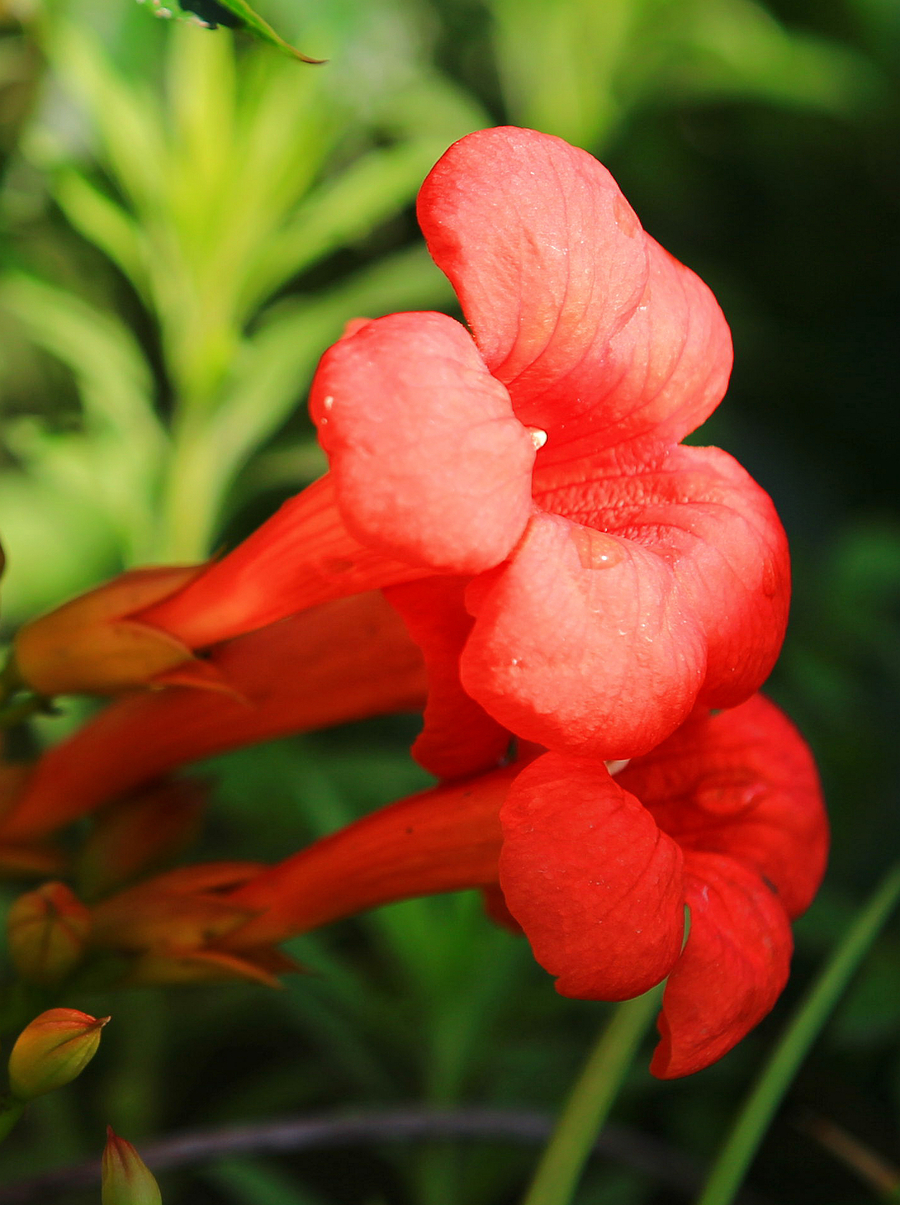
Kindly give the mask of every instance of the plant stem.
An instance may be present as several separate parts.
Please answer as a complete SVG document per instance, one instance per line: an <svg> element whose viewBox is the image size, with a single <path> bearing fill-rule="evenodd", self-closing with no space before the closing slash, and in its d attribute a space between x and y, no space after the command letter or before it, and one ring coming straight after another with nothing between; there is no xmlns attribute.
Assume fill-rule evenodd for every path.
<svg viewBox="0 0 900 1205"><path fill-rule="evenodd" d="M899 863L886 876L840 941L797 1009L742 1108L713 1165L697 1205L729 1205L742 1181L773 1116L806 1054L837 1003L845 987L900 899L900 867Z"/></svg>
<svg viewBox="0 0 900 1205"><path fill-rule="evenodd" d="M542 1157L523 1205L566 1205L571 1199L592 1146L614 1102L638 1046L659 1006L661 988L656 988L640 997L620 1004L593 1049L560 1117Z"/></svg>

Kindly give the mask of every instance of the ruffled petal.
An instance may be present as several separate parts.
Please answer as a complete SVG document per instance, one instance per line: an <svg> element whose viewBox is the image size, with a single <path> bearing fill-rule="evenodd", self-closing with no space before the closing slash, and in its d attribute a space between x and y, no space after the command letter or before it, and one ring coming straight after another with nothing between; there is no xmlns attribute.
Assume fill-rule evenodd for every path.
<svg viewBox="0 0 900 1205"><path fill-rule="evenodd" d="M461 662L463 685L497 720L524 737L560 750L607 759L645 754L673 732L699 701L711 706L733 706L750 696L767 676L782 644L788 609L789 565L785 536L769 498L729 455L716 449L674 448L660 465L616 476L609 464L590 481L541 496L540 504L557 513L534 517L508 565L475 581L467 599L477 621Z"/></svg>
<svg viewBox="0 0 900 1205"><path fill-rule="evenodd" d="M593 157L553 136L507 127L473 133L450 148L426 179L419 196L418 216L433 258L453 283L489 369L509 388L515 410L523 422L543 429L564 443L588 431L591 444L609 446L658 428L654 437L676 441L705 419L723 395L732 359L729 331L712 294L694 274L670 258L645 232L612 177Z"/></svg>
<svg viewBox="0 0 900 1205"><path fill-rule="evenodd" d="M684 927L682 855L677 845L658 829L651 816L633 796L619 787L602 765L547 754L525 768L514 782L502 810L503 846L500 858L500 882L508 908L525 931L538 962L555 977L560 994L579 998L621 1000L641 994L668 974L680 953Z"/></svg>
<svg viewBox="0 0 900 1205"><path fill-rule="evenodd" d="M646 235L650 273L644 295L629 321L610 341L590 407L553 433L537 458L534 485L535 493L588 478L600 452L614 449L618 465L636 465L658 456L660 450L676 444L708 418L725 394L733 360L730 330L714 297L703 281Z"/></svg>
<svg viewBox="0 0 900 1205"><path fill-rule="evenodd" d="M119 798L184 763L266 739L393 711L419 709L424 703L426 684L421 655L396 613L377 591L324 605L215 648L211 659L237 693L230 695L179 687L131 695L115 702L40 759L19 800L2 823L3 838L48 833L114 798Z"/></svg>
<svg viewBox="0 0 900 1205"><path fill-rule="evenodd" d="M386 590L385 596L401 615L411 635L422 650L428 675L428 697L424 713L424 728L410 750L418 762L437 777L447 779L474 774L496 766L508 750L512 735L484 711L482 707L464 691L460 680L459 659L474 622L463 604L468 579L447 576L431 578Z"/></svg>
<svg viewBox="0 0 900 1205"><path fill-rule="evenodd" d="M777 892L781 903L791 920L801 914L811 901L823 876L828 847L828 825L818 775L810 750L792 723L773 703L758 694L739 707L713 715L698 715L649 755L634 760L619 775L620 784L640 798L662 828L687 850L728 855L766 879Z"/></svg>
<svg viewBox="0 0 900 1205"><path fill-rule="evenodd" d="M681 957L668 978L659 1025L661 1039L651 1063L651 1072L660 1078L675 1078L701 1070L724 1055L771 1010L787 980L793 943L787 916L775 893L758 875L731 859L717 854L689 853L685 859L686 900L690 908L690 933Z"/></svg>
<svg viewBox="0 0 900 1205"><path fill-rule="evenodd" d="M212 563L182 590L131 617L171 634L191 648L204 648L265 627L320 603L422 576L421 568L388 557L350 535L336 505L334 477L330 472L283 505L273 516L221 560Z"/></svg>
<svg viewBox="0 0 900 1205"><path fill-rule="evenodd" d="M323 356L313 384L309 407L334 474L339 505L346 524L358 538L387 555L438 571L475 574L502 561L522 532L531 510L531 475L536 449L531 435L514 416L506 388L490 374L466 329L455 320L438 313L399 313L370 322L339 341Z"/></svg>

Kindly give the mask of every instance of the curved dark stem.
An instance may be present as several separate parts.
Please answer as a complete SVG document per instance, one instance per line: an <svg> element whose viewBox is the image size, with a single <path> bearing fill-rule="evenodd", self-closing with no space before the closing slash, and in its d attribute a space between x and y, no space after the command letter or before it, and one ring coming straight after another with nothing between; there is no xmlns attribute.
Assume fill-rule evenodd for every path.
<svg viewBox="0 0 900 1205"><path fill-rule="evenodd" d="M141 1156L154 1173L241 1155L260 1155L349 1146L361 1143L461 1139L540 1145L548 1139L554 1119L533 1111L472 1108L454 1111L430 1111L409 1107L367 1114L307 1116L213 1130L189 1131L140 1146ZM602 1132L593 1149L593 1155L611 1159L692 1197L703 1183L703 1168L687 1155L658 1140L628 1128L609 1126ZM21 1205L58 1199L49 1194L99 1183L99 1160L62 1168L0 1188L0 1205ZM736 1198L737 1205L765 1205L761 1198L746 1191Z"/></svg>

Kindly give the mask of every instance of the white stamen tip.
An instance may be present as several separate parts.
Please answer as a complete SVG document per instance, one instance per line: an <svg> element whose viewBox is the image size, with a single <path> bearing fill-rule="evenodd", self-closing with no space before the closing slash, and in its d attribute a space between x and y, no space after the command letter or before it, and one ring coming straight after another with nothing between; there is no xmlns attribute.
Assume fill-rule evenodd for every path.
<svg viewBox="0 0 900 1205"><path fill-rule="evenodd" d="M546 444L548 437L546 432L540 429L530 428L531 439L535 450L539 450Z"/></svg>

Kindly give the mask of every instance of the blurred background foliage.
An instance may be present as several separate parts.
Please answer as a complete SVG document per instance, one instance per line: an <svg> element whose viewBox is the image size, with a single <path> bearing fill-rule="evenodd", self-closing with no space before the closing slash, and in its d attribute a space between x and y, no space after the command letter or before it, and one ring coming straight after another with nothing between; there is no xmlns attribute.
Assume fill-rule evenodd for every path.
<svg viewBox="0 0 900 1205"><path fill-rule="evenodd" d="M454 304L418 239L412 210L418 183L447 144L475 128L508 121L556 133L604 158L650 232L712 285L735 331L736 369L728 399L698 438L732 450L773 494L793 542L796 572L794 623L771 688L815 745L837 835L831 872L819 901L799 926L795 978L775 1015L720 1064L691 1081L652 1086L641 1064L631 1078L616 1118L703 1162L712 1154L738 1098L814 969L900 846L896 720L900 681L897 355L900 164L900 4L888 0L270 0L259 10L288 40L329 64L308 68L238 34L159 20L130 0L0 0L0 389L4 418L0 463L0 530L9 561L2 592L7 627L134 563L198 559L238 538L323 468L302 403L318 357L351 317ZM99 1152L105 1121L134 1141L185 1127L411 1101L556 1109L604 1008L557 998L522 942L489 925L474 897L404 903L296 942L293 951L312 971L276 994L248 987L131 993L62 1003L114 1016L94 1065L76 1086L41 1099L1 1156L6 1178ZM809 1117L824 1118L894 1165L900 1162L900 938L896 926L882 940L802 1071L753 1171L752 1187L772 1203L875 1201L886 1191L810 1131ZM404 717L240 751L200 768L218 782L200 855L274 858L427 780L406 755L416 722ZM505 1145L436 1143L221 1162L164 1179L165 1202L307 1205L496 1205L517 1199L533 1155ZM593 1167L578 1199L586 1205L684 1200L662 1171L611 1160ZM40 727L47 740L73 722L74 711Z"/></svg>

